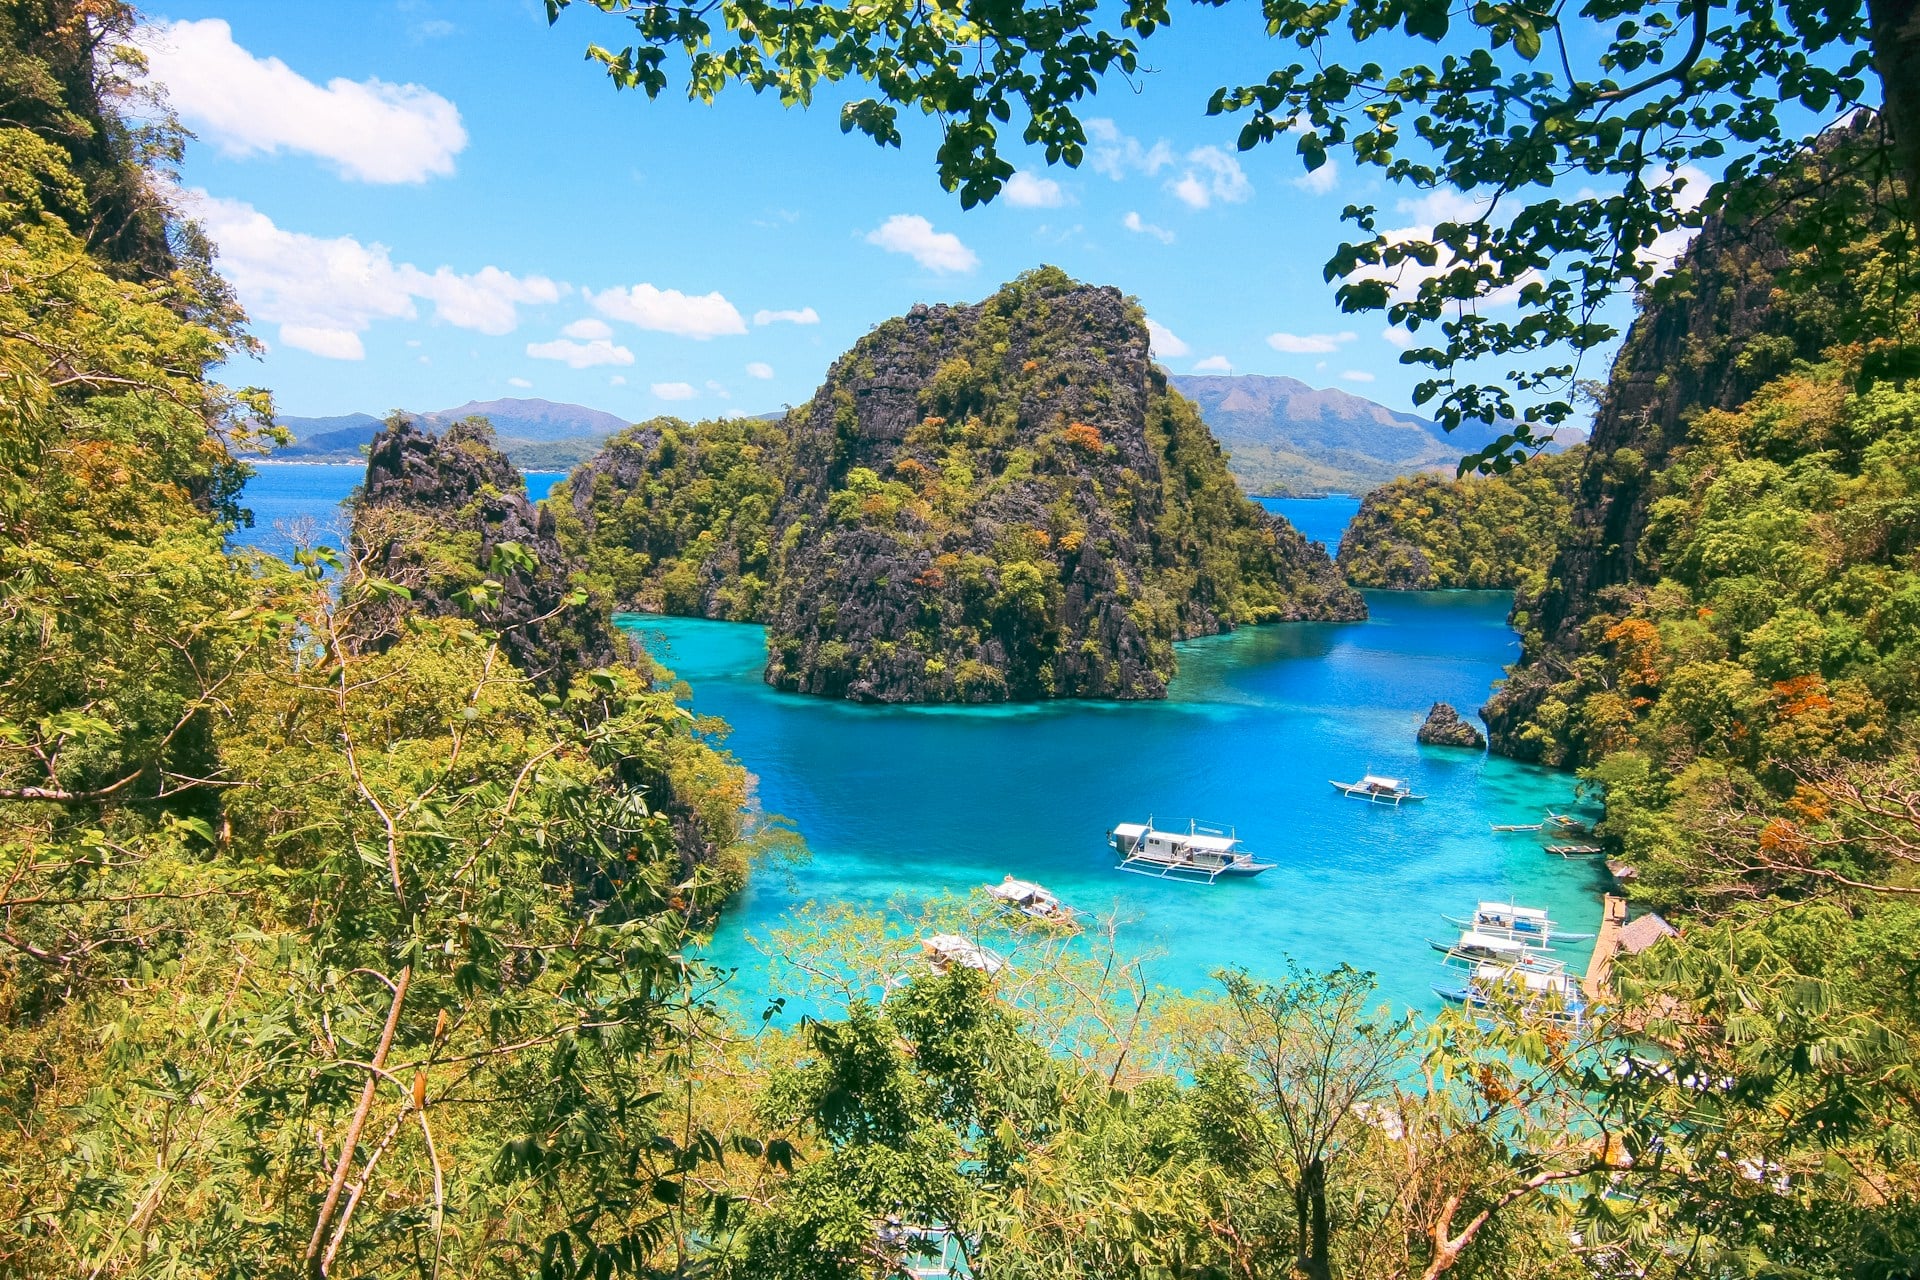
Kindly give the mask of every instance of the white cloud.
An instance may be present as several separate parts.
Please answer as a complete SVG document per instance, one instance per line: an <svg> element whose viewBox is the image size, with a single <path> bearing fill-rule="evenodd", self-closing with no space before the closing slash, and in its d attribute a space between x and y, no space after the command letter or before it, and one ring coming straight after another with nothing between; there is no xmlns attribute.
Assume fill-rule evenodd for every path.
<svg viewBox="0 0 1920 1280"><path fill-rule="evenodd" d="M1150 235L1164 244L1171 244L1175 238L1175 233L1166 229L1143 221L1138 212L1130 211L1122 219L1122 224L1127 230L1137 233Z"/></svg>
<svg viewBox="0 0 1920 1280"><path fill-rule="evenodd" d="M454 103L420 85L334 78L322 88L275 58L258 58L234 42L228 22L209 19L159 23L141 28L134 37L148 60L148 80L162 85L175 112L203 138L234 158L291 151L313 155L331 163L343 177L370 183L420 182L454 172L454 158L465 146L468 138Z"/></svg>
<svg viewBox="0 0 1920 1280"><path fill-rule="evenodd" d="M909 255L924 268L937 273L957 273L970 271L978 265L978 257L952 233L935 231L927 219L917 215L895 214L865 236L865 241L889 252Z"/></svg>
<svg viewBox="0 0 1920 1280"><path fill-rule="evenodd" d="M1410 331L1403 327L1397 326L1390 326L1382 330L1380 337L1390 345L1402 350L1408 349L1415 343L1415 337Z"/></svg>
<svg viewBox="0 0 1920 1280"><path fill-rule="evenodd" d="M672 401L695 399L699 393L687 382L662 382L651 384L651 391L658 398Z"/></svg>
<svg viewBox="0 0 1920 1280"><path fill-rule="evenodd" d="M1193 367L1193 371L1197 373L1218 373L1229 374L1233 372L1233 366L1227 358L1222 355L1213 355L1196 362Z"/></svg>
<svg viewBox="0 0 1920 1280"><path fill-rule="evenodd" d="M1696 166L1689 164L1670 169L1655 182L1656 187L1673 187L1673 207L1684 212L1692 212L1705 200L1713 183L1711 176ZM1698 233L1694 229L1679 227L1661 233L1649 246L1640 251L1640 256L1662 274L1670 271Z"/></svg>
<svg viewBox="0 0 1920 1280"><path fill-rule="evenodd" d="M625 289L617 287L585 294L590 304L604 316L648 330L701 340L746 333L746 324L733 304L717 291L702 295L689 295L676 290L661 290L649 283L641 283Z"/></svg>
<svg viewBox="0 0 1920 1280"><path fill-rule="evenodd" d="M1388 246L1420 242L1432 243L1441 256L1431 267L1409 257L1391 267L1360 273L1354 279L1379 281L1386 285L1394 301L1411 301L1425 281L1445 276L1457 265L1433 237L1440 222L1472 224L1492 210L1491 200L1479 199L1450 188L1437 188L1414 200L1399 200L1395 207L1413 220L1409 225L1381 232ZM1524 285L1539 278L1537 273L1529 271L1517 282L1477 300L1480 306L1497 306L1516 302Z"/></svg>
<svg viewBox="0 0 1920 1280"><path fill-rule="evenodd" d="M1339 376L1344 380L1356 383L1372 383L1377 379L1373 373L1359 370L1345 370Z"/></svg>
<svg viewBox="0 0 1920 1280"><path fill-rule="evenodd" d="M498 336L517 326L519 304L556 302L569 288L540 276L518 277L491 265L467 276L442 266L430 273L408 263L395 263L384 245L363 243L351 237L323 238L281 229L251 205L192 190L174 193L183 211L200 222L217 249L216 263L255 322L280 325L282 342L333 359L360 359L363 353L357 336L377 320L416 319L419 299L433 301L435 318L455 326Z"/></svg>
<svg viewBox="0 0 1920 1280"><path fill-rule="evenodd" d="M1185 356L1191 349L1171 331L1150 318L1145 322L1150 336L1150 347L1153 354L1158 357L1166 358Z"/></svg>
<svg viewBox="0 0 1920 1280"><path fill-rule="evenodd" d="M1277 332L1269 335L1266 341L1274 350L1288 354L1322 354L1336 352L1343 344L1354 341L1357 335L1349 330L1336 334L1317 334L1299 335L1283 332Z"/></svg>
<svg viewBox="0 0 1920 1280"><path fill-rule="evenodd" d="M562 330L563 335L570 338L585 340L610 339L613 335L612 328L600 320L589 317L577 320L565 326Z"/></svg>
<svg viewBox="0 0 1920 1280"><path fill-rule="evenodd" d="M608 380L610 385L615 386L624 386L628 383L625 375L611 375Z"/></svg>
<svg viewBox="0 0 1920 1280"><path fill-rule="evenodd" d="M409 272L409 291L434 301L436 318L459 327L497 336L513 331L518 322L516 304L549 304L558 301L567 288L541 276L519 278L490 265L471 275L459 275L443 265L430 276L403 266L403 272Z"/></svg>
<svg viewBox="0 0 1920 1280"><path fill-rule="evenodd" d="M1038 177L1025 172L1016 172L1004 185L1002 194L1007 203L1018 208L1057 208L1065 203L1065 193L1060 184L1052 179Z"/></svg>
<svg viewBox="0 0 1920 1280"><path fill-rule="evenodd" d="M708 379L705 383L706 389L715 396L722 399L731 399L730 393L724 385L715 380Z"/></svg>
<svg viewBox="0 0 1920 1280"><path fill-rule="evenodd" d="M520 389L532 389L533 383L529 380L518 376L508 378L507 382L509 386Z"/></svg>
<svg viewBox="0 0 1920 1280"><path fill-rule="evenodd" d="M1088 161L1093 170L1118 181L1135 172L1152 176L1175 162L1174 152L1166 141L1160 140L1147 147L1137 139L1121 132L1113 120L1106 118L1093 118L1084 122L1091 146Z"/></svg>
<svg viewBox="0 0 1920 1280"><path fill-rule="evenodd" d="M1167 183L1168 190L1184 203L1196 209L1208 208L1215 200L1227 203L1245 202L1252 194L1253 189L1237 159L1218 147L1204 146L1190 151L1186 157L1188 167L1179 178Z"/></svg>
<svg viewBox="0 0 1920 1280"><path fill-rule="evenodd" d="M282 325L279 330L279 340L284 345L329 359L346 360L362 360L366 354L359 334L351 330L319 326L295 325Z"/></svg>
<svg viewBox="0 0 1920 1280"><path fill-rule="evenodd" d="M775 376L775 372L771 366L763 362L752 362L745 366L746 373L751 377L762 380L769 380Z"/></svg>
<svg viewBox="0 0 1920 1280"><path fill-rule="evenodd" d="M765 309L757 310L752 318L755 326L764 326L777 323L789 323L797 325L814 325L820 323L820 318L814 308L809 306L798 309L773 310Z"/></svg>
<svg viewBox="0 0 1920 1280"><path fill-rule="evenodd" d="M1339 179L1337 162L1333 158L1329 158L1318 168L1307 172L1292 180L1292 185L1315 195L1324 195L1334 190L1338 184Z"/></svg>
<svg viewBox="0 0 1920 1280"><path fill-rule="evenodd" d="M542 343L529 343L525 349L527 355L536 359L559 361L574 369L580 369L605 365L626 366L635 363L631 349L602 338L585 342L573 341L564 338Z"/></svg>

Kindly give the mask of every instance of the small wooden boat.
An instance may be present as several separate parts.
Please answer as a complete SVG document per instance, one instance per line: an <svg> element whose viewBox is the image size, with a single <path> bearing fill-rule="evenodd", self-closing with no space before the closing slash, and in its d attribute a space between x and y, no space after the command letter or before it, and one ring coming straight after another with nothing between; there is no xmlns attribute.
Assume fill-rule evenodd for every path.
<svg viewBox="0 0 1920 1280"><path fill-rule="evenodd" d="M1071 926L1076 924L1079 913L1074 909L1065 905L1050 891L1037 883L1017 879L1010 874L1000 884L987 886L988 894L1008 907L1029 918L1059 925Z"/></svg>
<svg viewBox="0 0 1920 1280"><path fill-rule="evenodd" d="M940 934L923 939L920 946L929 966L935 974L944 976L954 965L971 968L992 976L1005 966L1005 960L997 954L963 935L955 934Z"/></svg>
<svg viewBox="0 0 1920 1280"><path fill-rule="evenodd" d="M1403 802L1421 802L1427 797L1413 793L1409 784L1400 779L1368 773L1356 782L1345 782L1330 780L1332 786L1350 798L1362 798L1374 803L1385 803L1397 806Z"/></svg>
<svg viewBox="0 0 1920 1280"><path fill-rule="evenodd" d="M1449 1001L1483 1009L1516 1002L1524 1011L1541 1013L1553 1019L1578 1025L1585 1019L1586 1003L1577 981L1563 970L1549 970L1484 962L1463 985L1455 987L1433 985L1434 993Z"/></svg>
<svg viewBox="0 0 1920 1280"><path fill-rule="evenodd" d="M1271 868L1274 864L1259 862L1241 847L1233 829L1203 826L1190 820L1186 832L1156 830L1151 815L1147 824L1119 824L1108 832L1108 843L1120 856L1119 870L1163 878L1214 881L1223 876L1254 876Z"/></svg>
<svg viewBox="0 0 1920 1280"><path fill-rule="evenodd" d="M1514 832L1538 832L1543 828L1543 823L1534 823L1530 824L1492 824L1492 830L1497 833Z"/></svg>
<svg viewBox="0 0 1920 1280"><path fill-rule="evenodd" d="M1601 856L1605 851L1601 846L1578 844L1556 844L1546 846L1546 852L1565 858L1585 858Z"/></svg>
<svg viewBox="0 0 1920 1280"><path fill-rule="evenodd" d="M1590 836L1594 834L1592 826L1568 815L1547 811L1546 824L1563 833L1578 836Z"/></svg>
<svg viewBox="0 0 1920 1280"><path fill-rule="evenodd" d="M1519 906L1507 903L1480 902L1471 918L1442 916L1449 924L1472 931L1523 938L1545 946L1593 940L1595 934L1563 931L1555 922L1551 921L1544 909Z"/></svg>

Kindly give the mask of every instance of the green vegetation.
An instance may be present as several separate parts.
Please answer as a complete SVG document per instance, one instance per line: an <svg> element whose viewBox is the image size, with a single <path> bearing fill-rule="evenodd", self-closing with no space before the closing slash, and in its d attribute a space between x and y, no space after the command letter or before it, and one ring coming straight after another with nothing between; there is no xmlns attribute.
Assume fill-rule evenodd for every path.
<svg viewBox="0 0 1920 1280"><path fill-rule="evenodd" d="M1456 589L1540 589L1571 517L1573 492L1586 459L1586 448L1577 446L1563 453L1538 455L1500 476L1468 476L1451 481L1430 475L1398 479L1369 492L1343 537L1337 563L1353 586L1405 590Z"/></svg>
<svg viewBox="0 0 1920 1280"><path fill-rule="evenodd" d="M1364 606L1340 584L1323 555L1241 495L1199 413L1147 364L1144 316L1136 304L1045 267L1018 278L975 307L921 308L879 326L836 363L812 403L781 421L648 422L624 434L553 493L560 534L622 606L768 623L769 681L799 691L872 700L981 702L1058 697L1159 698L1175 669L1173 641L1248 623L1361 615Z"/></svg>
<svg viewBox="0 0 1920 1280"><path fill-rule="evenodd" d="M666 417L646 421L615 437L587 465L554 487L547 505L555 511L561 538L588 558L593 573L622 607L730 620L757 620L773 561L773 511L783 489L789 443L780 425L756 419L721 419L692 424Z"/></svg>
<svg viewBox="0 0 1920 1280"><path fill-rule="evenodd" d="M1770 6L1760 18L1725 0L1587 0L1572 10L1534 0L1486 0L1464 10L1446 0L1268 1L1260 11L1278 63L1268 75L1215 90L1205 113L1239 118L1238 148L1289 142L1311 171L1342 149L1358 172L1425 193L1465 194L1474 206L1421 232L1379 227L1380 202L1348 207L1359 238L1333 252L1324 269L1346 311L1377 311L1433 343L1402 356L1435 372L1415 393L1443 425L1515 423L1474 457L1502 471L1574 414L1577 362L1544 362L1602 348L1620 335L1602 314L1614 294L1653 286L1662 264L1650 247L1726 208L1743 215L1777 204L1774 181L1798 167L1802 120L1874 122L1858 132L1859 172L1897 176L1910 220L1920 209L1920 27L1907 0ZM683 58L688 93L709 101L735 82L791 105L810 105L822 86L854 81L875 91L841 107L842 129L897 148L903 107L939 115L938 179L966 208L995 197L1015 171L1002 137L1042 148L1048 163L1078 167L1087 156L1086 102L1114 78L1131 86L1152 36L1175 20L1169 0L1142 0L1111 10L1083 0L984 9L948 2L911 7L825 2L795 12L758 0L676 11L627 0L548 0L550 22L578 4L625 19L624 39L589 46L615 86L658 96ZM1852 222L1837 217L1815 234L1827 246L1845 242ZM1686 173L1724 165L1724 177L1703 191Z"/></svg>
<svg viewBox="0 0 1920 1280"><path fill-rule="evenodd" d="M405 590L317 548L292 565L223 549L244 467L235 458L271 409L262 395L227 393L202 375L239 350L238 317L215 286L193 234L152 201L139 161L177 144L167 129L141 135L102 110L133 15L116 3L0 4L0 268L0 450L8 460L0 506L0 1109L0 1275L91 1276L537 1273L544 1258L633 1258L689 1236L680 1223L703 1205L696 1174L720 1149L662 1101L661 1080L696 1074L705 1013L683 954L699 921L739 875L744 774L705 745L654 671L610 665L558 692L538 688L502 654L500 623L484 590L467 616L410 617L378 647L357 644L359 614ZM689 869L683 832L692 823L720 852Z"/></svg>

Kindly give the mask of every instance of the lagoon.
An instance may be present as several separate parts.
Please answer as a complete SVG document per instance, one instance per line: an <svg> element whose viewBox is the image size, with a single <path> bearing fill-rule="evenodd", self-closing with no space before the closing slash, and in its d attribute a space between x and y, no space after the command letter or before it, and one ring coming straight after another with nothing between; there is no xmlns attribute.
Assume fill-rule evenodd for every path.
<svg viewBox="0 0 1920 1280"><path fill-rule="evenodd" d="M1440 914L1462 914L1483 897L1547 906L1569 929L1594 930L1599 915L1597 867L1547 856L1533 836L1492 834L1490 823L1529 821L1574 799L1570 777L1471 752L1417 746L1413 733L1429 704L1443 698L1470 714L1518 651L1503 593L1370 593L1367 623L1273 625L1180 644L1181 670L1166 701L979 708L872 708L778 693L760 681L765 631L753 625L631 615L620 620L692 689L692 709L731 724L727 747L755 777L759 804L793 822L813 855L800 867L763 866L722 920L711 958L739 968L734 997L756 1011L765 998L765 964L754 944L806 901L884 906L999 881L1007 873L1044 882L1077 907L1120 916L1122 946L1155 956L1149 973L1167 986L1201 990L1226 965L1273 977L1292 959L1320 968L1346 963L1373 971L1394 1004L1431 1011L1441 970L1425 939L1450 937ZM1114 871L1105 830L1147 817L1232 823L1252 849L1278 866L1252 881L1174 885ZM243 493L257 520L233 541L285 555L294 525L307 520L334 546L344 538L339 503L365 475L359 465L262 465ZM1371 770L1408 777L1429 800L1397 811L1342 798L1327 783ZM1357 499L1262 499L1313 538L1335 546ZM529 475L529 494L542 498L560 475Z"/></svg>
<svg viewBox="0 0 1920 1280"><path fill-rule="evenodd" d="M1475 709L1515 652L1504 593L1367 593L1372 619L1356 624L1281 624L1181 644L1179 674L1166 701L975 708L870 707L781 693L762 683L763 627L629 614L620 621L691 687L693 710L728 721L728 748L755 775L760 804L794 823L813 855L799 868L763 868L723 917L710 958L738 969L741 1002L759 1008L764 960L756 945L803 903L909 906L939 892L965 893L1010 874L1044 882L1072 906L1120 917L1122 950L1154 956L1148 974L1168 987L1202 990L1224 966L1277 977L1292 959L1319 969L1346 963L1375 972L1383 996L1396 1006L1432 1011L1442 970L1426 939L1451 938L1441 914L1468 914L1480 898L1547 906L1567 928L1594 931L1600 914L1596 868L1547 855L1535 836L1492 833L1491 823L1529 821L1573 801L1571 777L1468 751L1418 746L1413 734L1433 700ZM1148 819L1228 823L1274 869L1254 879L1206 884L1171 883L1116 871L1103 834L1116 823ZM1370 770L1409 778L1428 801L1396 809L1345 798L1328 785ZM1563 952L1576 969L1585 966L1586 948Z"/></svg>

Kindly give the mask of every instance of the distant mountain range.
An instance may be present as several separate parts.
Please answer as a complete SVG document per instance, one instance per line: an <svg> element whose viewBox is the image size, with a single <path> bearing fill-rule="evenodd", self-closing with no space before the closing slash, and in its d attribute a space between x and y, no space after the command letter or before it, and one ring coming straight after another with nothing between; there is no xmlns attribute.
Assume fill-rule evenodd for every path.
<svg viewBox="0 0 1920 1280"><path fill-rule="evenodd" d="M1360 493L1399 476L1420 472L1451 472L1461 457L1486 445L1499 434L1494 428L1475 424L1450 434L1431 421L1337 389L1318 389L1293 378L1256 375L1171 375L1171 384L1198 404L1206 422L1230 455L1230 471L1246 491L1262 495ZM412 415L433 432L470 415L490 418L503 453L524 470L569 470L597 452L605 440L630 425L626 420L602 410L538 399L498 399ZM275 460L293 462L358 462L382 424L382 418L358 413L332 417L281 416L279 423L294 432L296 444L275 452Z"/></svg>
<svg viewBox="0 0 1920 1280"><path fill-rule="evenodd" d="M1420 472L1451 472L1462 457L1487 445L1502 432L1485 424L1469 424L1450 434L1434 422L1340 390L1315 388L1294 378L1257 375L1170 375L1172 385L1198 404L1209 427L1230 454L1230 470L1248 493L1280 495L1340 492L1360 493L1400 476Z"/></svg>
<svg viewBox="0 0 1920 1280"><path fill-rule="evenodd" d="M465 417L484 416L491 420L501 448L515 464L526 470L567 470L592 455L606 439L630 425L626 420L601 410L538 399L499 399L410 415L433 433ZM274 453L275 460L293 462L358 462L384 421L364 412L330 417L280 416L276 422L292 431L297 442Z"/></svg>

